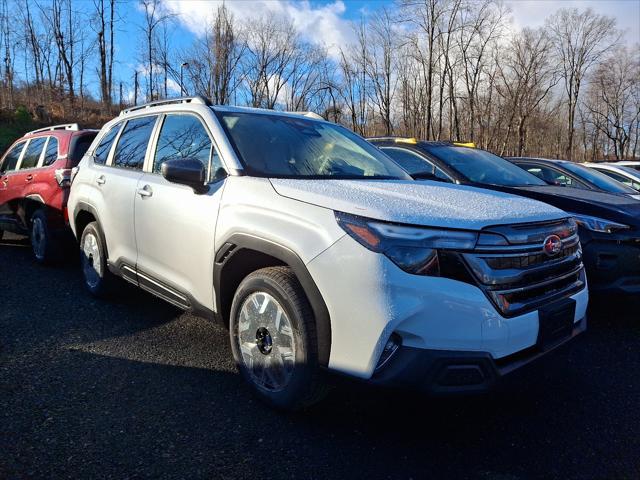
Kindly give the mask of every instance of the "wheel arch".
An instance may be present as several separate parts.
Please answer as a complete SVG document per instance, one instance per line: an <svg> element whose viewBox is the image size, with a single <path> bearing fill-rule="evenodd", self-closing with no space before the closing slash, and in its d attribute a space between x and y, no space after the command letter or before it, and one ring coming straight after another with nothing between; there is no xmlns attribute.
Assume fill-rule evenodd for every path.
<svg viewBox="0 0 640 480"><path fill-rule="evenodd" d="M296 253L287 247L265 239L246 234L234 234L226 240L216 252L213 271L216 306L218 320L228 327L232 301L236 290L241 281L250 273L259 269L272 266L287 266L292 269L303 289L312 308L315 318L318 349L318 359L321 366L328 366L331 344L331 327L328 309L316 284L304 263Z"/></svg>
<svg viewBox="0 0 640 480"><path fill-rule="evenodd" d="M104 237L105 235L97 212L94 207L81 201L76 207L74 214L75 235L78 242L80 242L82 235L82 233L88 224L94 221L98 223L99 229L99 233L101 234L104 246L106 258L108 258L108 247Z"/></svg>

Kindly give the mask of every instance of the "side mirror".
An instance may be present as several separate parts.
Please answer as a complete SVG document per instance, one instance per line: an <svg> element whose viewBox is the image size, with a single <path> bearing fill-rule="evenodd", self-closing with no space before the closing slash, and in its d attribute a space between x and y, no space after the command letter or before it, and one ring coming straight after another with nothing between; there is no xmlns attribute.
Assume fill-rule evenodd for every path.
<svg viewBox="0 0 640 480"><path fill-rule="evenodd" d="M161 167L161 172L163 177L170 182L185 185L190 187L198 194L202 194L208 192L208 186L205 185L206 179L206 171L204 165L198 160L190 158L178 159L168 160L163 163Z"/></svg>

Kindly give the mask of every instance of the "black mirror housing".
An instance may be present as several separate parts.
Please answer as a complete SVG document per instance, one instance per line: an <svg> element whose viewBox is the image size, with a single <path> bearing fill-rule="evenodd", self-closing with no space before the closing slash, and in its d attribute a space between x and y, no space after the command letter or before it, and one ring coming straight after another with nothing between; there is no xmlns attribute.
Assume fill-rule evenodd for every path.
<svg viewBox="0 0 640 480"><path fill-rule="evenodd" d="M191 187L195 193L201 194L207 192L208 188L206 184L206 171L204 165L198 160L189 158L183 159L174 159L165 161L161 167L162 176L168 181L173 183L185 185Z"/></svg>

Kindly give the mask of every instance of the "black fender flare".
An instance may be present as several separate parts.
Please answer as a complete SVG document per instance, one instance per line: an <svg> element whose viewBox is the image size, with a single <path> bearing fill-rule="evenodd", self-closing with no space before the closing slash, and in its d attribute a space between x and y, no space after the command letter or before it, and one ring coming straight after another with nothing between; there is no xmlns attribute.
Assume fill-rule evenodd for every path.
<svg viewBox="0 0 640 480"><path fill-rule="evenodd" d="M74 225L76 229L75 234L77 241L80 242L82 236L82 232L78 231L77 224L77 218L80 212L85 212L90 213L98 224L102 238L103 243L105 250L105 254L107 259L109 258L108 251L108 246L106 242L105 233L102 227L100 219L96 209L91 205L82 201L77 204L75 209L73 212L73 217Z"/></svg>
<svg viewBox="0 0 640 480"><path fill-rule="evenodd" d="M224 289L222 283L225 272L225 266L230 265L232 259L239 260L244 253L259 253L275 258L292 269L304 290L312 308L315 318L318 349L318 359L321 366L328 366L331 344L331 323L328 309L318 288L302 259L293 251L287 247L263 238L237 232L226 239L216 252L213 273L213 280L215 295L216 310L219 319L225 321L224 317L229 314L230 306L228 298L223 298Z"/></svg>

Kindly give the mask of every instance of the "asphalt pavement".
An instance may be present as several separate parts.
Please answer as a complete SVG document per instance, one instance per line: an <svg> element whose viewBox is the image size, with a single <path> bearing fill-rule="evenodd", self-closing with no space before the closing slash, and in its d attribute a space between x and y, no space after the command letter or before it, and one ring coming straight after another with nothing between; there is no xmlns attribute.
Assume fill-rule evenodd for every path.
<svg viewBox="0 0 640 480"><path fill-rule="evenodd" d="M153 296L124 284L114 301L95 300L84 289L78 264L44 268L33 262L27 241L7 234L0 244L0 479L45 478L190 478L304 479L461 478L510 480L536 478L640 478L640 305L613 298L600 299L590 313L589 332L503 381L495 392L481 397L432 399L416 393L376 389L338 378L327 400L307 412L292 414L276 413L253 398L236 371L231 358L227 332L208 321L180 311Z"/></svg>

